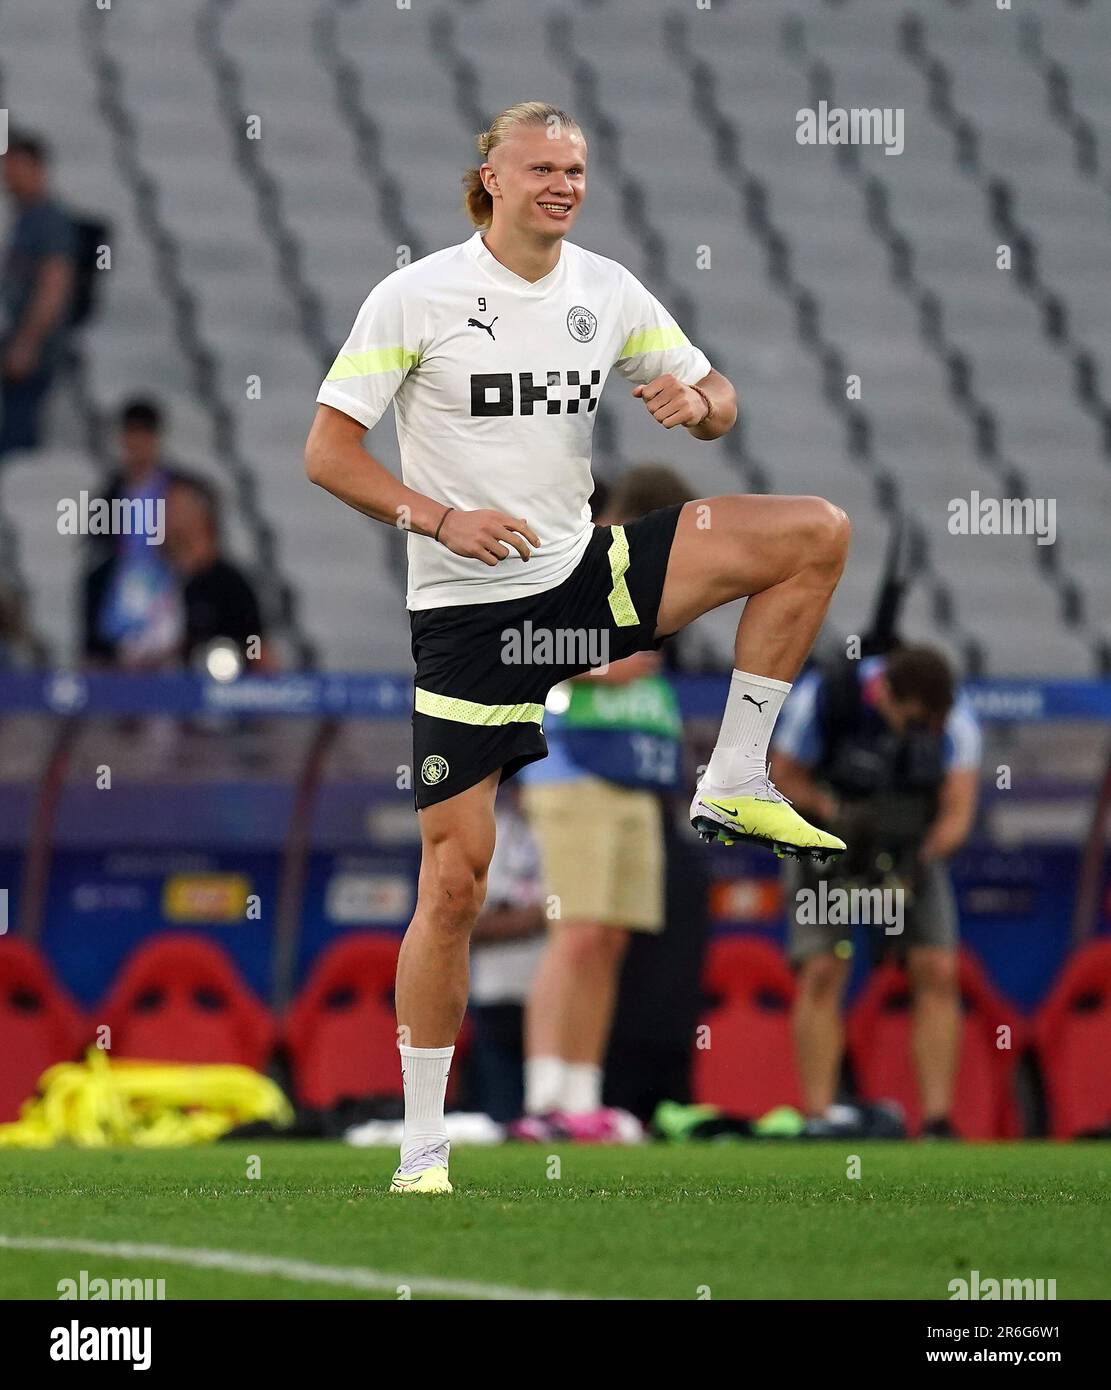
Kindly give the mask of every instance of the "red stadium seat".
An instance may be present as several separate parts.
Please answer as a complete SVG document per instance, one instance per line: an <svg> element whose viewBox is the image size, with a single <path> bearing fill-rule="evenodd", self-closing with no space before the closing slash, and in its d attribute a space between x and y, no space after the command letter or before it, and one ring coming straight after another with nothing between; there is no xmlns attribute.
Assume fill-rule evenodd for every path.
<svg viewBox="0 0 1111 1390"><path fill-rule="evenodd" d="M317 961L306 984L286 1016L284 1034L292 1065L294 1095L300 1104L326 1110L345 1098L360 1098L375 1095L401 1095L402 1090L393 1002L393 988L400 938L393 934L359 931L332 944Z"/></svg>
<svg viewBox="0 0 1111 1390"><path fill-rule="evenodd" d="M55 1063L76 1059L89 1032L80 1011L56 982L38 951L21 939L0 937L0 1117L0 1123L17 1119L21 1104L33 1094L40 1076Z"/></svg>
<svg viewBox="0 0 1111 1390"><path fill-rule="evenodd" d="M131 954L99 1009L97 1021L111 1028L111 1055L145 1060L190 1063L235 1063L264 1071L275 1040L275 1027L269 1012L244 983L224 951L203 938L174 933L155 938Z"/></svg>
<svg viewBox="0 0 1111 1390"><path fill-rule="evenodd" d="M711 944L703 986L714 1002L700 1021L709 1028L708 1046L695 1047L694 1096L697 1102L716 1104L732 1114L755 1118L780 1105L801 1106L789 1016L796 990L794 975L778 950L766 942L751 936L722 937Z"/></svg>
<svg viewBox="0 0 1111 1390"><path fill-rule="evenodd" d="M1016 1138L1022 1130L1013 1085L1014 1073L1022 1043L1021 1023L1013 1008L992 988L976 958L962 947L959 958L959 984L963 1009L961 1048L951 1119L960 1136L970 1139ZM909 986L904 970L890 962L875 970L849 1016L846 1040L861 1100L896 1099L905 1110L909 1133L917 1133L921 1123L921 1108L912 1052ZM998 1028L1010 1028L1010 1047L1000 1049Z"/></svg>
<svg viewBox="0 0 1111 1390"><path fill-rule="evenodd" d="M1111 941L1104 940L1083 947L1072 956L1037 1013L1034 1024L1035 1049L1045 1080L1051 1135L1069 1138L1083 1132L1104 1129L1111 1123Z"/></svg>

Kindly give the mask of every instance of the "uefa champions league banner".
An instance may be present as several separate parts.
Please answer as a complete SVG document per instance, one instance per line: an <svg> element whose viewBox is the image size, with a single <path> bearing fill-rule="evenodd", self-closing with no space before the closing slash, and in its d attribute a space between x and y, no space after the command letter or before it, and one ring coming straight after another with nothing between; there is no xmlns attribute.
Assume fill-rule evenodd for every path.
<svg viewBox="0 0 1111 1390"><path fill-rule="evenodd" d="M223 682L197 673L147 675L72 671L45 672L0 675L0 713L45 713L71 717L124 715L229 716L265 715L291 717L407 718L411 712L412 679L400 676L295 673L275 676L251 676Z"/></svg>
<svg viewBox="0 0 1111 1390"><path fill-rule="evenodd" d="M144 675L56 671L0 674L0 713L38 713L72 717L126 715L317 717L324 718L408 718L411 711L412 678L388 674L298 673L270 676L254 675L223 682L197 673ZM1111 722L1111 679L1049 681L996 679L969 682L962 688L983 722L1083 720ZM719 718L728 683L726 676L682 676L673 680L684 718Z"/></svg>

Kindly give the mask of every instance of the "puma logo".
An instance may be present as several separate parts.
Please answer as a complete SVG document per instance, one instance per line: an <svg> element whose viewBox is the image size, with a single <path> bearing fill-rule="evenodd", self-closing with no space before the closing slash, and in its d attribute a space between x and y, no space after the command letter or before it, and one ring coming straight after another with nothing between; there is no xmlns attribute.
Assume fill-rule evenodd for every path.
<svg viewBox="0 0 1111 1390"><path fill-rule="evenodd" d="M497 322L499 316L495 316L490 325L483 324L475 318L468 318L467 327L478 327L489 333L492 340L496 341L493 331L493 324Z"/></svg>
<svg viewBox="0 0 1111 1390"><path fill-rule="evenodd" d="M762 712L764 706L769 702L766 698L763 702L761 702L754 699L746 693L742 698L743 700L753 704Z"/></svg>

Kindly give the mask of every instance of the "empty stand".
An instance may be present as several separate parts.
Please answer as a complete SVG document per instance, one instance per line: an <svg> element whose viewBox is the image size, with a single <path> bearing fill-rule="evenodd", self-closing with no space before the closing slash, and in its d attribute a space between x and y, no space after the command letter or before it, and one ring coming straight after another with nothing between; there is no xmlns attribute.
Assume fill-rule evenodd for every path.
<svg viewBox="0 0 1111 1390"><path fill-rule="evenodd" d="M35 949L17 938L0 938L0 1052L4 1060L0 1070L0 1124L17 1119L22 1102L31 1097L43 1072L58 1062L76 1060L89 1029L79 1010L55 980L48 966Z"/></svg>
<svg viewBox="0 0 1111 1390"><path fill-rule="evenodd" d="M992 988L981 966L965 947L959 957L959 986L963 1015L959 1061L951 1120L960 1136L970 1139L997 1139L1019 1137L1021 1126L1014 1090L1014 1071L1023 1042L1022 1023L1015 1010ZM908 982L903 970L890 962L875 970L849 1015L846 1037L858 1092L864 1101L895 1100L904 1108L910 1134L919 1131L922 1115L912 1051L911 1005Z"/></svg>
<svg viewBox="0 0 1111 1390"><path fill-rule="evenodd" d="M694 1052L694 1101L715 1104L731 1114L755 1119L780 1105L801 1105L789 1017L795 994L795 978L780 952L767 942L752 937L738 936L717 939L709 950L703 987L711 1002L700 1022L708 1031Z"/></svg>
<svg viewBox="0 0 1111 1390"><path fill-rule="evenodd" d="M1111 972L1111 940L1088 944L1071 957L1034 1021L1034 1042L1046 1089L1050 1131L1055 1137L1068 1138L1088 1132L1106 1132L1111 1126Z"/></svg>
<svg viewBox="0 0 1111 1390"><path fill-rule="evenodd" d="M467 237L458 191L475 130L507 102L534 93L578 111L591 141L591 195L574 239L624 262L654 290L740 389L744 428L725 441L695 446L656 429L619 380L611 383L597 421L596 467L605 478L642 459L673 462L702 496L735 489L826 494L854 516L857 541L831 616L839 628L860 630L891 523L900 517L917 527L919 582L907 614L910 636L938 640L989 674L1090 674L1111 664L1111 573L1103 562L1105 518L1111 511L1111 324L1103 291L1111 265L1111 118L1101 57L1111 39L1107 7L1059 4L1020 19L972 4L892 9L888 0L811 1L787 14L778 0L681 12L663 0L638 0L636 24L623 6L553 1L524 12L508 0L477 0L432 11L336 0L183 0L169 11L122 15L92 8L43 29L35 0L4 0L3 94L24 124L44 130L57 148L56 186L69 203L110 218L113 258L98 319L83 333L84 386L60 393L43 476L0 488L0 504L34 600L33 618L62 656L74 652L73 623L58 613L65 564L47 565L33 530L44 502L77 475L96 420L131 392L156 391L170 402L173 453L217 478L228 507L233 552L263 583L272 620L298 653L333 667L406 668L410 641L400 598L401 540L306 483L300 457L318 383L369 288L400 262ZM795 113L822 97L847 106L897 106L906 116L903 153L799 146ZM947 529L949 501L980 493L1054 497L1058 508L1058 542L960 537ZM396 469L397 443L389 416L368 437L370 450ZM703 624L703 639L727 662L732 619L724 614ZM996 268L998 244L1013 245L1015 268ZM849 374L862 378L859 401L845 394Z"/></svg>
<svg viewBox="0 0 1111 1390"><path fill-rule="evenodd" d="M401 1096L402 1082L397 1053L397 1033L393 1004L393 989L400 938L391 934L358 932L333 944L316 963L308 980L285 1019L284 1034L292 1067L294 1096L300 1104L326 1110L344 1099L386 1095Z"/></svg>
<svg viewBox="0 0 1111 1390"><path fill-rule="evenodd" d="M153 939L129 956L109 994L96 1011L97 1024L107 1024L111 1034L111 1052L116 1056L144 1060L190 1063L236 1063L262 1071L266 1066L277 1031L268 1011L248 989L224 952L205 939L181 933Z"/></svg>

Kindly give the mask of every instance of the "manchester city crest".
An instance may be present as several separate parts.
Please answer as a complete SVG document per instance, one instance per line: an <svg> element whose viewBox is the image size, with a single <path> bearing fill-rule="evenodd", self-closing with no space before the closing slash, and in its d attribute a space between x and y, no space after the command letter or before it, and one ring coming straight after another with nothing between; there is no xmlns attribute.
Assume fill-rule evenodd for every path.
<svg viewBox="0 0 1111 1390"><path fill-rule="evenodd" d="M588 342L595 336L597 325L597 319L594 313L582 306L575 306L569 312L567 319L568 329L572 337L581 342Z"/></svg>
<svg viewBox="0 0 1111 1390"><path fill-rule="evenodd" d="M430 755L424 759L421 769L422 780L426 785L434 786L441 782L447 776L449 769L447 761L441 755Z"/></svg>

